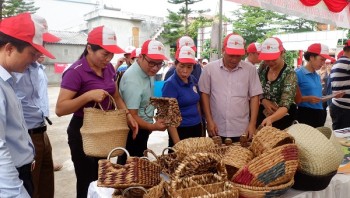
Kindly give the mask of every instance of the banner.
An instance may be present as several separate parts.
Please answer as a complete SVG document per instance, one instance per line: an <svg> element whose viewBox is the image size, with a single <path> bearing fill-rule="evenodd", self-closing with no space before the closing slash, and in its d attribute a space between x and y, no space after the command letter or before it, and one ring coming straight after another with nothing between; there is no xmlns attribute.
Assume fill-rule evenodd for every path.
<svg viewBox="0 0 350 198"><path fill-rule="evenodd" d="M295 16L309 20L314 21L321 23L329 24L337 26L337 27L350 28L350 7L348 4L341 12L337 13L331 12L323 1L314 6L306 6L299 0L225 0L229 1L244 5L252 6L256 7L260 7L264 9L278 12L293 16Z"/></svg>
<svg viewBox="0 0 350 198"><path fill-rule="evenodd" d="M67 67L68 68L70 65L71 67L71 64L61 63L55 63L54 66L54 72L57 73L63 73Z"/></svg>

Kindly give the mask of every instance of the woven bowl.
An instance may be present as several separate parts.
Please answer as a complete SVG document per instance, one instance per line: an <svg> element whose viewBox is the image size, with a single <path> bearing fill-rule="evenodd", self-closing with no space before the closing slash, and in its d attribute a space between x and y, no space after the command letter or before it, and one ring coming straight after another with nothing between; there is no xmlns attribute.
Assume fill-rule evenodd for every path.
<svg viewBox="0 0 350 198"><path fill-rule="evenodd" d="M283 184L293 179L295 173L298 167L298 150L296 144L287 144L272 149L266 152L255 158L246 165L241 168L231 179L232 182L244 185L259 187L275 186L278 185Z"/></svg>
<svg viewBox="0 0 350 198"><path fill-rule="evenodd" d="M291 187L297 190L312 191L317 191L325 189L329 184L330 183L332 178L334 177L337 172L337 171L332 172L326 175L319 176L311 175L310 174L299 171L297 171L294 177L295 182L293 186Z"/></svg>
<svg viewBox="0 0 350 198"><path fill-rule="evenodd" d="M248 149L240 146L230 146L223 157L222 162L225 164L229 180L240 168L241 168L254 158L254 154Z"/></svg>
<svg viewBox="0 0 350 198"><path fill-rule="evenodd" d="M239 196L243 198L252 198L279 197L283 194L287 192L288 189L293 185L294 181L292 178L291 180L283 184L277 186L269 187L258 187L245 185L234 183L233 185L238 188L239 192Z"/></svg>
<svg viewBox="0 0 350 198"><path fill-rule="evenodd" d="M255 154L253 155L258 156L267 151L273 148L286 144L294 143L294 138L287 133L276 128L270 126L266 126L266 127L261 128L258 132L253 138L252 145L251 143L250 150Z"/></svg>
<svg viewBox="0 0 350 198"><path fill-rule="evenodd" d="M328 129L322 128L320 129L322 132L308 125L304 124L294 124L287 129L287 132L294 137L297 147L298 145L299 152L300 166L298 170L304 173L316 176L328 175L330 173L338 169L339 165L340 165L344 155L339 144L335 139L332 132Z"/></svg>
<svg viewBox="0 0 350 198"><path fill-rule="evenodd" d="M207 137L197 137L195 138L188 138L180 141L173 146L173 148L176 152L189 154L193 153L202 152L206 152L211 149L217 146L215 145L214 141L211 138Z"/></svg>

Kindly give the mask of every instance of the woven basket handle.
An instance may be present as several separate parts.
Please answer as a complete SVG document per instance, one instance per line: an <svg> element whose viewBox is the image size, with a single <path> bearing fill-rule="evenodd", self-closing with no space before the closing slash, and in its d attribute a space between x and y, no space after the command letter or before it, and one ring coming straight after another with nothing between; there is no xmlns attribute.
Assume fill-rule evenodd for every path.
<svg viewBox="0 0 350 198"><path fill-rule="evenodd" d="M135 189L139 189L145 192L146 194L147 192L147 191L144 187L140 186L137 186L133 187L129 187L123 190L122 195L123 197L127 197L124 195L130 190Z"/></svg>
<svg viewBox="0 0 350 198"><path fill-rule="evenodd" d="M176 184L180 179L183 175L189 176L192 173L186 173L186 168L191 167L192 172L213 162L217 162L217 168L216 166L219 175L226 176L226 169L224 165L221 161L219 156L215 154L211 153L195 153L195 154L187 156L178 166L174 174L174 178L171 182L171 185L174 190L176 188ZM205 161L207 164L201 162Z"/></svg>
<svg viewBox="0 0 350 198"><path fill-rule="evenodd" d="M165 154L166 149L167 150L171 150L175 152L177 151L173 148L171 147L167 147L165 148L164 148L162 152L162 156L166 155Z"/></svg>
<svg viewBox="0 0 350 198"><path fill-rule="evenodd" d="M151 104L153 106L152 102L150 100L149 104L146 105L143 109L146 116L146 117L151 118L155 117L153 116L149 116L146 111L146 110Z"/></svg>
<svg viewBox="0 0 350 198"><path fill-rule="evenodd" d="M109 102L107 107L107 111L111 106L112 105L114 106L114 110L117 110L117 106L115 101L113 97L114 96L111 96L108 92L107 95L109 98ZM94 106L93 106L95 109L96 105L96 104L101 108L99 109L106 111L102 106L101 103L95 102Z"/></svg>
<svg viewBox="0 0 350 198"><path fill-rule="evenodd" d="M153 150L149 149L146 149L143 153L146 158L148 159L148 153L150 153L154 156L157 161L158 161L158 157Z"/></svg>
<svg viewBox="0 0 350 198"><path fill-rule="evenodd" d="M115 148L109 152L108 157L107 155L107 160L110 160L110 158L113 153L114 152L118 150L123 150L126 154L128 159L130 156L129 152L124 148L122 147L117 147Z"/></svg>

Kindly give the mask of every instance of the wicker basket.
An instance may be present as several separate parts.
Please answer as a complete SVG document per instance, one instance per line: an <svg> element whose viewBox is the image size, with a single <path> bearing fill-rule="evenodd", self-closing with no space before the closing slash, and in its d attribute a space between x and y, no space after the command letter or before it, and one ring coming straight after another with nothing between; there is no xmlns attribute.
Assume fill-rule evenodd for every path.
<svg viewBox="0 0 350 198"><path fill-rule="evenodd" d="M294 143L294 139L292 136L287 133L276 128L270 126L266 126L266 127L261 128L257 134L253 137L253 140L250 148L256 157L267 151L271 149L285 144Z"/></svg>
<svg viewBox="0 0 350 198"><path fill-rule="evenodd" d="M225 169L223 165L219 160L219 156L211 153L197 153L186 157L181 163L176 170L173 178L170 183L166 188L169 196L172 197L180 197L184 198L191 197L201 197L234 198L238 197L238 192L231 183L227 181L226 173Z"/></svg>
<svg viewBox="0 0 350 198"><path fill-rule="evenodd" d="M130 187L122 190L120 189L116 189L112 195L112 198L160 198L164 196L164 180L162 180L159 184L155 186L148 189L147 189L143 187Z"/></svg>
<svg viewBox="0 0 350 198"><path fill-rule="evenodd" d="M290 188L294 183L293 177L291 180L286 183L277 186L269 187L259 187L244 185L235 183L233 184L239 191L239 196L243 198L264 198L279 197L288 191Z"/></svg>
<svg viewBox="0 0 350 198"><path fill-rule="evenodd" d="M341 149L339 144L334 138L332 132L323 132L327 134L326 135L322 133L318 130L308 125L304 124L294 124L287 129L287 132L294 137L297 147L298 145L299 152L300 166L298 170L311 175L318 176L326 175L338 169L338 168L342 161L344 154Z"/></svg>
<svg viewBox="0 0 350 198"><path fill-rule="evenodd" d="M156 159L156 163L161 167L161 171L169 176L173 174L178 166L182 160L186 155L175 151L175 150L170 147L166 147L168 148L163 149L162 154L158 156L152 151L153 150L148 149L144 151L144 156L148 156L148 153L152 154ZM168 150L170 150L174 151L174 152L166 154L165 152Z"/></svg>
<svg viewBox="0 0 350 198"><path fill-rule="evenodd" d="M190 154L188 153L202 152L206 152L211 149L217 146L215 145L214 141L211 138L207 137L197 137L195 138L188 138L180 141L174 145L173 149L177 151L175 152L186 153Z"/></svg>
<svg viewBox="0 0 350 198"><path fill-rule="evenodd" d="M296 144L287 144L282 146L277 147L266 152L255 158L242 168L233 176L232 181L239 184L258 187L274 186L282 184L287 182L291 180L294 176L298 166L298 150Z"/></svg>
<svg viewBox="0 0 350 198"><path fill-rule="evenodd" d="M230 179L231 179L234 174L241 168L254 158L254 154L248 149L240 146L232 146L228 148L224 156L223 157L222 162L225 164L229 180Z"/></svg>
<svg viewBox="0 0 350 198"><path fill-rule="evenodd" d="M157 109L157 113L154 117L156 120L161 119L165 120L164 121L166 126L174 127L178 127L181 123L182 119L179 107L176 98L160 97L152 97L151 96L149 105L148 105L144 108L145 112L146 113L146 109L150 104L151 106L152 105ZM154 116L150 116L146 114L149 117L153 117Z"/></svg>
<svg viewBox="0 0 350 198"><path fill-rule="evenodd" d="M130 157L129 153L123 148L119 147L112 150L109 154L106 160L99 160L98 176L98 180L97 185L101 187L126 188L134 186L151 187L159 184L160 180L160 171L161 169L159 165L148 160L136 157ZM114 151L118 150L123 150L127 155L127 160L125 165L114 164L110 161L110 157Z"/></svg>
<svg viewBox="0 0 350 198"><path fill-rule="evenodd" d="M111 105L114 105L114 110L104 110L99 102L100 110L94 107L88 108L84 108L84 114L83 125L80 130L81 132L83 144L83 148L86 155L96 157L107 157L108 153L114 148L119 147L125 147L128 134L129 130L127 123L125 110L116 110L116 104L112 96L109 95ZM117 152L113 153L113 157L119 155L123 154L122 150Z"/></svg>

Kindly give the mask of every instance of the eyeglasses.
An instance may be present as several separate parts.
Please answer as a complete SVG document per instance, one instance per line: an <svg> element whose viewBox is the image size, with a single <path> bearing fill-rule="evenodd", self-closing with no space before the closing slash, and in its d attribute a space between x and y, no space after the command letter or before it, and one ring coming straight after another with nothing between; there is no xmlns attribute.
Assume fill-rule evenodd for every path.
<svg viewBox="0 0 350 198"><path fill-rule="evenodd" d="M160 68L164 66L165 64L165 62L164 61L160 62L154 62L147 59L146 56L143 56L144 58L148 64L148 66L152 68L156 67Z"/></svg>

